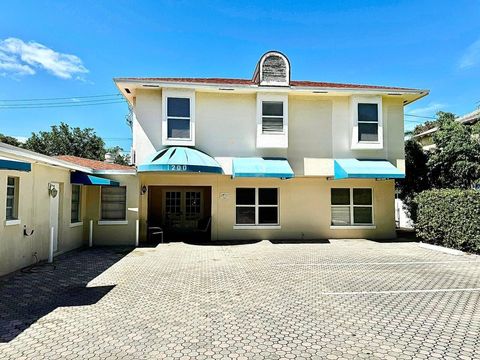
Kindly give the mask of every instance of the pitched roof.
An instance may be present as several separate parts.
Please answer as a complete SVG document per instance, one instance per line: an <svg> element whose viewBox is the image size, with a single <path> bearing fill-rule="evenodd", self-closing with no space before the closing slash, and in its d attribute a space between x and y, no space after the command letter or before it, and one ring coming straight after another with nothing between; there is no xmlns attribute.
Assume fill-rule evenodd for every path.
<svg viewBox="0 0 480 360"><path fill-rule="evenodd" d="M115 78L114 81L140 81L174 83L210 84L225 85L258 85L250 79L222 78L188 78L158 77L127 77L125 78ZM398 87L372 85L325 82L291 80L289 85L299 87L326 88L358 89L378 89L393 90L422 91L418 89Z"/></svg>
<svg viewBox="0 0 480 360"><path fill-rule="evenodd" d="M55 158L74 164L81 166L90 168L93 170L134 170L136 169L134 167L104 162L104 161L93 160L75 156L67 155L58 155L60 156L55 156Z"/></svg>

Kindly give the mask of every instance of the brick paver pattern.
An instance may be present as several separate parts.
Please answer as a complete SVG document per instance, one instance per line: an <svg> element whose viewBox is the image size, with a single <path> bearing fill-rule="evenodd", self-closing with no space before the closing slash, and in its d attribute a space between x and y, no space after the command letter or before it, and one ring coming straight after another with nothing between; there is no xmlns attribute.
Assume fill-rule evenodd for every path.
<svg viewBox="0 0 480 360"><path fill-rule="evenodd" d="M56 258L56 268L44 266L0 278L0 359L324 359L355 359L359 358L400 359L480 359L480 257L473 255L455 256L421 248L415 243L380 243L358 240L333 240L325 244L273 244L267 241L252 244L229 246L199 246L180 243L162 244L155 248L139 248L128 253L113 249L95 249L71 252Z"/></svg>

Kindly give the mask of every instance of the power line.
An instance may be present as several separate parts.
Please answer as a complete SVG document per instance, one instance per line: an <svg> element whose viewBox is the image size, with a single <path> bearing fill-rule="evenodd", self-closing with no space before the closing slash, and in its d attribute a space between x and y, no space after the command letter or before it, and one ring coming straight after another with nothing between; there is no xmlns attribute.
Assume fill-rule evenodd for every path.
<svg viewBox="0 0 480 360"><path fill-rule="evenodd" d="M74 103L64 104L58 103L46 104L36 105L38 104L24 105L8 105L4 106L0 105L0 109L27 109L50 108L69 107L88 106L103 105L114 104L118 104L122 103L124 104L127 102L124 100L119 100L113 100L94 102Z"/></svg>
<svg viewBox="0 0 480 360"><path fill-rule="evenodd" d="M411 114L403 114L406 116L419 118L430 119L436 119L436 117L428 116L423 116Z"/></svg>
<svg viewBox="0 0 480 360"><path fill-rule="evenodd" d="M0 102L19 102L40 101L46 101L61 100L65 100L69 99L73 101L75 101L75 99L90 98L95 98L110 97L114 96L115 97L121 96L121 94L117 93L115 94L91 95L87 96L83 96L63 97L50 98L24 99L0 99Z"/></svg>

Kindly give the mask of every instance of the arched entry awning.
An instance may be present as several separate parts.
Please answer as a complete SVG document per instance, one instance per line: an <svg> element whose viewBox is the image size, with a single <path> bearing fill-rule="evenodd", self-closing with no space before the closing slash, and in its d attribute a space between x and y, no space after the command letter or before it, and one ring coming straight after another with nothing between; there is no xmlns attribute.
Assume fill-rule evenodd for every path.
<svg viewBox="0 0 480 360"><path fill-rule="evenodd" d="M215 159L205 153L195 149L186 147L175 146L163 149L159 151L152 156L144 163L138 166L138 172L183 172L206 173L213 173L222 174L223 172L221 167Z"/></svg>

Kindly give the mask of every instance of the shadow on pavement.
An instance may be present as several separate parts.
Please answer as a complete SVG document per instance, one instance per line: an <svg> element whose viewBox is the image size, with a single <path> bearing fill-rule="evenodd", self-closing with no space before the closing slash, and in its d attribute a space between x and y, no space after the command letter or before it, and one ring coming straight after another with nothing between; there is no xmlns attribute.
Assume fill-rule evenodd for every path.
<svg viewBox="0 0 480 360"><path fill-rule="evenodd" d="M54 266L44 263L18 271L0 278L0 343L10 341L38 320L59 307L79 306L95 304L115 286L86 287L89 281L95 278L121 259L132 249L93 248L75 250L61 255L55 258Z"/></svg>

